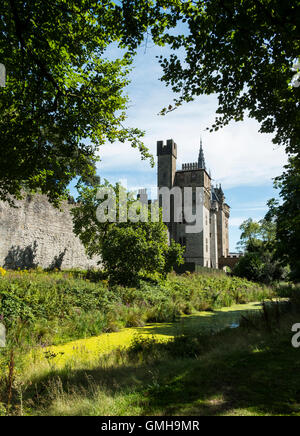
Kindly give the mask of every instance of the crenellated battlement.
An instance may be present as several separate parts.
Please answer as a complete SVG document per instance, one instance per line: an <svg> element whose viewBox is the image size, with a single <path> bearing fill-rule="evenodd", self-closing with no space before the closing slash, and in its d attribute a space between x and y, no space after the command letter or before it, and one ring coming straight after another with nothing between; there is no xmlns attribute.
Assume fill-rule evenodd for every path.
<svg viewBox="0 0 300 436"><path fill-rule="evenodd" d="M195 170L199 169L198 167L198 163L196 162L192 162L194 163L188 163L182 164L182 170Z"/></svg>
<svg viewBox="0 0 300 436"><path fill-rule="evenodd" d="M166 144L164 144L164 141L157 141L157 156L166 155L173 155L176 159L177 157L177 146L173 139L168 139L166 142Z"/></svg>

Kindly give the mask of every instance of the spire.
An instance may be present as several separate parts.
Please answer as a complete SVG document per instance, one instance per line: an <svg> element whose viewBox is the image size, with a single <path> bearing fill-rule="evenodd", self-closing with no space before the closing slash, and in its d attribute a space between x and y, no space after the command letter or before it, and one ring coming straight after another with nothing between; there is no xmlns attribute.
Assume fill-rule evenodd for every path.
<svg viewBox="0 0 300 436"><path fill-rule="evenodd" d="M200 147L198 161L198 168L201 169L206 169L204 155L202 144L202 138L200 138Z"/></svg>

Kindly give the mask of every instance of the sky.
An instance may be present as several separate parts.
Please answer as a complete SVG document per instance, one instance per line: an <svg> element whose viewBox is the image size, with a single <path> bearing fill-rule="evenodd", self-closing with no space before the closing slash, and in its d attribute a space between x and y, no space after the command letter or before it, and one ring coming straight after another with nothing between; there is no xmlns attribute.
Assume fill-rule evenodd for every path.
<svg viewBox="0 0 300 436"><path fill-rule="evenodd" d="M177 169L181 169L182 163L197 162L201 135L207 168L211 170L212 184L221 183L227 202L231 208L229 233L230 237L230 251L234 253L240 235L239 226L244 220L250 217L256 220L263 218L267 210L266 202L273 197L278 197L278 192L272 188L272 178L280 174L287 160L284 149L273 144L271 135L258 133L259 125L255 120L246 119L242 122L232 122L221 130L211 133L206 130L214 121L217 104L217 99L215 95L198 97L196 101L186 104L165 116L157 115L162 108L172 103L174 96L171 90L159 79L162 71L155 56L169 54L167 49L149 45L146 49L142 47L137 56L131 76L131 82L127 89L130 100L127 120L124 124L128 127L138 127L146 132L144 142L156 159L156 141L161 140L174 139L178 148ZM139 152L128 144L105 144L100 151L101 160L98 164L97 172L102 179L106 178L113 183L126 180L128 189L151 188L157 185L157 167L151 168L149 161L142 161Z"/></svg>

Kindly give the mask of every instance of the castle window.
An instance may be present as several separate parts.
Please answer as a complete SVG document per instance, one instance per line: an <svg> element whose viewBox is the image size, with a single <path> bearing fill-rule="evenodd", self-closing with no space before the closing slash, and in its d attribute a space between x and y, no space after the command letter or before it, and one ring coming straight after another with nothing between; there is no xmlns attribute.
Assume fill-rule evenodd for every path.
<svg viewBox="0 0 300 436"><path fill-rule="evenodd" d="M208 252L208 240L206 237L206 252Z"/></svg>

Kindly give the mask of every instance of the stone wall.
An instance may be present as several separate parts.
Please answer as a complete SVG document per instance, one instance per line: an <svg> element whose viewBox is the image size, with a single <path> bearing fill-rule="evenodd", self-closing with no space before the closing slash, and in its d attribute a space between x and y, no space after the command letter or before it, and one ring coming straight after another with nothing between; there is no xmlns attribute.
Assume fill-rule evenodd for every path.
<svg viewBox="0 0 300 436"><path fill-rule="evenodd" d="M230 256L226 257L222 256L223 257L219 258L219 268L223 268L222 269L226 266L230 267L232 270L236 264L237 264L241 257L242 256Z"/></svg>
<svg viewBox="0 0 300 436"><path fill-rule="evenodd" d="M0 202L0 265L7 269L26 268L34 268L38 266L45 268L59 268L64 269L77 268L84 269L97 267L97 259L90 259L86 256L84 248L79 239L73 234L73 224L70 209L75 206L65 203L61 206L61 210L55 208L50 204L45 196L39 195L32 196L28 195L25 199L16 201L17 208L10 207L8 203Z"/></svg>

